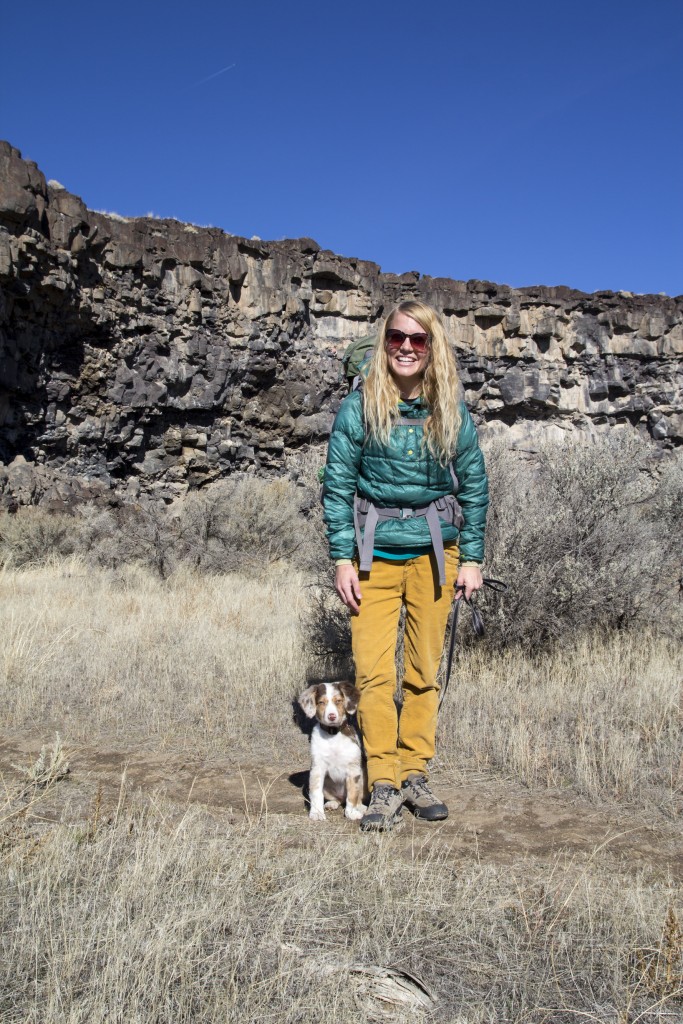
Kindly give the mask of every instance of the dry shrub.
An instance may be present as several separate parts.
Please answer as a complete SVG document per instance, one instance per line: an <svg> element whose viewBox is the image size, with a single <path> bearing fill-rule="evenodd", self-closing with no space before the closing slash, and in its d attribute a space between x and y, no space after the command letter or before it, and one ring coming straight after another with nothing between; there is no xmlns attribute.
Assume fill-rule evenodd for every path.
<svg viewBox="0 0 683 1024"><path fill-rule="evenodd" d="M176 514L180 539L180 557L206 572L219 573L285 561L294 562L301 568L310 568L322 555L322 539L307 516L309 510L306 493L287 478L265 480L243 475L190 494L180 505Z"/></svg>
<svg viewBox="0 0 683 1024"><path fill-rule="evenodd" d="M188 565L210 574L254 570L280 562L294 562L298 568L309 569L324 558L324 546L318 502L311 497L313 490L286 477L266 480L247 475L235 476L191 493L169 506L153 501L108 508L91 503L78 507L73 514L51 513L38 508L25 508L15 515L5 514L0 518L0 565L39 565L73 553L83 554L92 564L113 569L132 563L144 566L165 579L181 567Z"/></svg>
<svg viewBox="0 0 683 1024"><path fill-rule="evenodd" d="M302 626L305 637L306 648L311 659L314 674L336 678L353 677L354 671L351 650L351 634L349 613L338 597L333 585L333 572L321 570L314 586L309 587L309 596L302 615Z"/></svg>
<svg viewBox="0 0 683 1024"><path fill-rule="evenodd" d="M179 566L179 531L177 522L171 517L165 506L159 504L139 505L125 505L119 508L104 508L90 503L78 508L74 525L78 540L76 551L84 555L93 564L106 568L117 569L124 565L135 564L155 572L160 578L165 579Z"/></svg>
<svg viewBox="0 0 683 1024"><path fill-rule="evenodd" d="M500 599L485 598L489 645L504 647L517 642L529 650L574 643L578 634L598 628L615 629L644 627L675 636L681 630L680 583L683 551L680 511L683 506L683 458L675 453L665 458L637 436L616 434L587 443L573 440L561 446L548 444L529 457L492 445L486 451L492 498L487 531L487 571L508 583L508 592Z"/></svg>
<svg viewBox="0 0 683 1024"><path fill-rule="evenodd" d="M0 566L46 565L75 554L84 555L92 564L113 568L133 562L155 570L162 577L167 576L177 564L178 530L164 506L125 505L119 508L87 503L77 507L72 514L50 511L37 507L23 507L16 514L0 513Z"/></svg>
<svg viewBox="0 0 683 1024"><path fill-rule="evenodd" d="M0 565L11 565L17 567L42 564L54 557L68 556L76 550L78 541L74 531L74 522L71 516L61 513L52 513L36 508L23 508L13 514L6 512L0 513Z"/></svg>

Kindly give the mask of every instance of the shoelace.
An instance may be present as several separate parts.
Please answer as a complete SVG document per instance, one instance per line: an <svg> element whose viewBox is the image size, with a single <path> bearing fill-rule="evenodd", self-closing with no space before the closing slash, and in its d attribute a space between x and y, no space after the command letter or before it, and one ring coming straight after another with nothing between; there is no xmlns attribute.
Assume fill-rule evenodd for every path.
<svg viewBox="0 0 683 1024"><path fill-rule="evenodd" d="M426 781L423 777L419 779L411 781L410 786L416 793L418 798L422 796L432 796Z"/></svg>
<svg viewBox="0 0 683 1024"><path fill-rule="evenodd" d="M439 702L439 710L443 702L450 679L455 647L457 627L461 604L465 604L471 611L472 626L476 635L480 637L485 636L485 628L482 614L473 599L474 595L469 598L465 596L465 589L463 585L459 585L455 587L456 594L451 613L451 627L445 679L441 691ZM507 585L501 581L491 578L483 578L483 585L497 593L504 593L507 589Z"/></svg>
<svg viewBox="0 0 683 1024"><path fill-rule="evenodd" d="M388 811L391 805L392 799L395 795L391 787L387 786L386 787L374 788L372 793L371 804L369 810L383 812L384 810Z"/></svg>

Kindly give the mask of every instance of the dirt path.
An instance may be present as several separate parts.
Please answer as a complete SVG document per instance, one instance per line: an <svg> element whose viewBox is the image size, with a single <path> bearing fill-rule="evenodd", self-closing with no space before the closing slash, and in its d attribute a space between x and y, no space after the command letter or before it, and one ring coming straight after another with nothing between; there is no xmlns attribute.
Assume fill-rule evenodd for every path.
<svg viewBox="0 0 683 1024"><path fill-rule="evenodd" d="M618 861L622 870L646 868L683 881L683 841L679 824L614 804L599 806L565 793L529 790L516 783L483 777L460 783L436 774L435 787L451 809L448 820L437 825L419 821L404 813L405 827L391 836L399 848L438 837L454 856L504 863L530 857L546 860L561 853ZM183 758L174 754L127 751L82 746L69 751L70 774L40 804L40 820L56 820L67 806L69 820L87 819L99 790L102 809L115 807L122 792L163 799L180 809L195 801L233 821L262 819L265 814L295 816L303 829L357 830L357 825L344 819L341 811L330 812L326 823L309 823L304 800L308 771L279 772L271 767L216 758L204 759ZM6 793L12 793L20 776L11 766L32 764L41 748L40 738L0 736L0 771Z"/></svg>

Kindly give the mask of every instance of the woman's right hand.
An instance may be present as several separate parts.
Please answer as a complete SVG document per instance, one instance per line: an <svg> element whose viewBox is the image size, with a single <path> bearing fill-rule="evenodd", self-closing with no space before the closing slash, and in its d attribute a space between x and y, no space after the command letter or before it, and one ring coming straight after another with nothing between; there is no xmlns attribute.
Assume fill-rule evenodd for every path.
<svg viewBox="0 0 683 1024"><path fill-rule="evenodd" d="M359 580L355 567L351 564L341 564L336 567L335 580L335 588L341 600L350 610L352 614L358 614L360 609L361 594Z"/></svg>

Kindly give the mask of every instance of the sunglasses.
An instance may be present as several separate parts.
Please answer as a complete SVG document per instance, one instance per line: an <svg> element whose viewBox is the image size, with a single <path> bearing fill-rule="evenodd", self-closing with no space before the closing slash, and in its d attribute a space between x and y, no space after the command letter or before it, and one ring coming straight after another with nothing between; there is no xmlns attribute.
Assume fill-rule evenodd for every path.
<svg viewBox="0 0 683 1024"><path fill-rule="evenodd" d="M405 339L409 341L414 352L417 355L423 354L426 350L429 344L429 335L424 332L418 332L410 334L404 332L396 329L390 329L386 331L385 341L387 349L391 352L395 352L402 348Z"/></svg>

